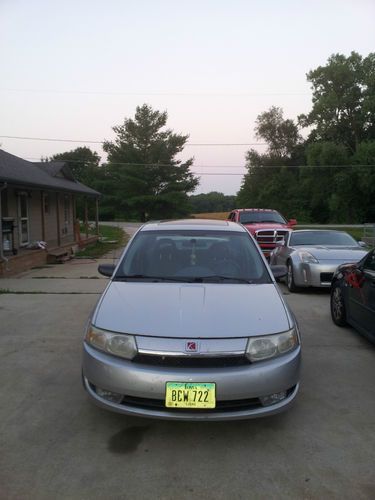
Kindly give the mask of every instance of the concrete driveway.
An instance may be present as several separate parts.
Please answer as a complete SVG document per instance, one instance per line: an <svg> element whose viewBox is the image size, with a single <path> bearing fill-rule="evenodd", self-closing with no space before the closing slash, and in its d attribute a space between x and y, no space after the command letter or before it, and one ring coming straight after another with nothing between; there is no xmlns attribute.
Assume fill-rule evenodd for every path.
<svg viewBox="0 0 375 500"><path fill-rule="evenodd" d="M62 265L33 270L19 278L0 281L0 288L26 293L4 293L0 295L0 397L0 499L189 499L268 499L375 498L374 462L375 458L375 348L351 329L340 329L331 322L328 309L329 297L327 292L307 292L290 295L282 284L284 294L298 318L303 336L303 366L301 391L295 406L288 413L263 419L225 423L178 423L130 418L100 410L89 402L81 386L80 375L81 340L87 316L107 282L96 271L98 261L78 260Z"/></svg>

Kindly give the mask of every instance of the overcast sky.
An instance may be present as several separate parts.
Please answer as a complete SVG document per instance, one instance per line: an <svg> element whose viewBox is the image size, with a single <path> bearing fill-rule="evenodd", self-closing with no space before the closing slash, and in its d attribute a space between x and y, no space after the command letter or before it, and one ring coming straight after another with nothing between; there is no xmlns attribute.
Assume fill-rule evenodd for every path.
<svg viewBox="0 0 375 500"><path fill-rule="evenodd" d="M294 118L311 108L311 92L305 76L308 71L324 64L332 53L350 54L353 49L364 56L375 50L375 0L233 0L229 1L123 0L65 0L61 2L46 0L0 0L0 41L1 59L0 106L1 112L0 135L99 141L114 138L112 127L123 123L124 118L134 116L136 106L147 103L160 110L168 110L168 125L176 132L190 135L189 144L181 158L195 157L195 172L212 173L216 175L203 175L197 193L216 190L235 195L241 184L241 175L219 176L217 172L242 174L245 152L251 146L195 146L196 143L257 143L253 130L256 116L273 105L282 107L286 118ZM85 145L80 143L19 140L0 137L1 148L25 159L36 159ZM86 144L102 156L101 144Z"/></svg>

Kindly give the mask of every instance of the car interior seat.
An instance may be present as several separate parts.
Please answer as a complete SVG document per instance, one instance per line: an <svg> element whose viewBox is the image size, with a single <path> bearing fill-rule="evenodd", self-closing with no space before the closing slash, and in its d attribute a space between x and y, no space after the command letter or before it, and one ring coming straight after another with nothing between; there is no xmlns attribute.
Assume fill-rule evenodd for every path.
<svg viewBox="0 0 375 500"><path fill-rule="evenodd" d="M162 238L156 242L155 246L152 253L152 262L153 274L157 275L166 276L171 276L175 273L177 264L177 256L178 252L175 244L172 239L168 238Z"/></svg>

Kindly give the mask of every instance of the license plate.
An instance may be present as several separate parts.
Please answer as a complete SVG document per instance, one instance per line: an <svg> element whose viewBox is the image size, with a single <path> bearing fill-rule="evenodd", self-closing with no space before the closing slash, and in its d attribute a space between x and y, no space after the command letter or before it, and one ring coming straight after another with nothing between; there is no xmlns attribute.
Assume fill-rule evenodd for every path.
<svg viewBox="0 0 375 500"><path fill-rule="evenodd" d="M215 408L216 404L216 387L215 383L192 383L166 382L166 394L165 403L166 407L173 408L198 409L204 409Z"/></svg>

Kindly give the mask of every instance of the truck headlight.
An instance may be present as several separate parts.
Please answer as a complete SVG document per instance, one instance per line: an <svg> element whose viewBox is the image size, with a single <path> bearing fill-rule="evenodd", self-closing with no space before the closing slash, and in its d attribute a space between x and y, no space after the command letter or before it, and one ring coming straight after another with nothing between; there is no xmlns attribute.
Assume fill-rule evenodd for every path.
<svg viewBox="0 0 375 500"><path fill-rule="evenodd" d="M296 328L291 329L291 330L278 334L249 338L246 351L246 355L250 361L255 362L276 357L286 353L296 348L299 344L299 337Z"/></svg>
<svg viewBox="0 0 375 500"><path fill-rule="evenodd" d="M104 352L130 360L136 356L137 352L137 345L134 336L126 334L123 334L102 330L92 325L90 325L87 330L85 337L85 341L90 345Z"/></svg>

